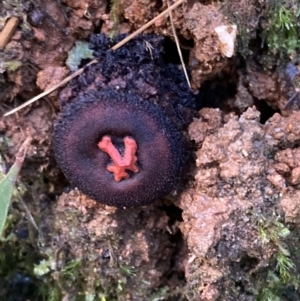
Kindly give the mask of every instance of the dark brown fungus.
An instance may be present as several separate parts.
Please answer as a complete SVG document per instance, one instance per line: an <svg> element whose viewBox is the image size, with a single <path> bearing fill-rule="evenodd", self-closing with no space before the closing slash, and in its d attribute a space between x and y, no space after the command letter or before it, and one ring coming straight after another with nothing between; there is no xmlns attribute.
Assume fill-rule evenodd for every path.
<svg viewBox="0 0 300 301"><path fill-rule="evenodd" d="M180 177L183 166L186 161L186 147L181 131L193 114L193 95L188 89L177 67L163 62L160 55L162 39L156 36L141 37L128 43L128 46L115 52L107 51L110 42L103 36L94 36L91 40L91 46L99 60L97 64L89 66L79 78L74 80L61 94L60 100L64 108L55 126L54 137L54 150L57 161L68 180L83 192L101 203L121 207L133 207L149 204L168 193L174 188ZM153 51L147 43L152 43Z"/></svg>
<svg viewBox="0 0 300 301"><path fill-rule="evenodd" d="M54 138L54 149L57 160L62 170L70 182L82 191L99 202L115 206L125 206L132 207L148 204L171 191L179 178L184 160L184 150L182 137L170 122L161 109L146 101L141 101L135 97L111 90L86 94L66 107L55 127ZM129 178L116 181L113 173L106 168L111 165L112 161L110 156L99 148L98 144L104 136L109 136L120 154L124 156L124 137L133 137L137 144L137 158L138 172L129 171Z"/></svg>

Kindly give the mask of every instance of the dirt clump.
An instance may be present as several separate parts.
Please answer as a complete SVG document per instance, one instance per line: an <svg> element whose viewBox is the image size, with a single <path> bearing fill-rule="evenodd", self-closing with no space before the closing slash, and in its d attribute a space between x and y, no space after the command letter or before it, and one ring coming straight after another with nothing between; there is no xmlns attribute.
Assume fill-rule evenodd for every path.
<svg viewBox="0 0 300 301"><path fill-rule="evenodd" d="M67 194L62 194L58 201L54 224L54 228L57 232L56 236L57 244L61 246L66 245L75 258L82 258L84 266L82 270L83 279L88 279L89 283L100 282L99 291L104 290L110 292L108 296L113 297L118 296L118 300L145 300L150 298L152 289L159 287L160 283L165 282L170 272L173 248L169 238L168 227L169 218L157 208L151 206L145 207L141 210L121 209L102 205L88 198L77 191L73 190ZM86 280L81 284L90 294L98 292L96 286L89 286ZM118 291L118 286L122 286L122 291ZM67 252L65 248L63 252Z"/></svg>
<svg viewBox="0 0 300 301"><path fill-rule="evenodd" d="M246 297L257 284L252 277L261 269L267 266L268 262L277 251L276 245L270 241L266 244L262 244L262 238L259 230L260 218L274 210L281 217L284 209L288 221L298 217L297 202L298 192L294 188L298 180L298 165L297 160L298 148L294 148L299 138L296 120L299 112L294 113L288 118L283 118L276 114L265 126L259 122L259 112L254 108L250 108L239 117L234 115L224 116L217 110L203 119L206 109L199 112L199 119L194 121L189 128L190 137L197 142L195 181L191 187L182 193L177 204L183 211L183 222L180 226L191 253L186 269L194 271L187 274L187 281L190 286L197 290L201 300L219 300L218 296L222 295L221 300L232 300L233 296L242 300L254 300ZM217 115L223 122L212 130L206 125L214 122ZM206 278L207 266L217 271L217 277ZM241 287L247 284L249 291L244 294L241 289L236 288L237 278L241 282ZM250 266L245 269L241 269L242 262ZM283 150L278 150L279 144L281 149L284 145L290 148ZM203 140L203 131L208 132ZM207 121L211 115L211 122ZM276 180L280 176L279 184Z"/></svg>

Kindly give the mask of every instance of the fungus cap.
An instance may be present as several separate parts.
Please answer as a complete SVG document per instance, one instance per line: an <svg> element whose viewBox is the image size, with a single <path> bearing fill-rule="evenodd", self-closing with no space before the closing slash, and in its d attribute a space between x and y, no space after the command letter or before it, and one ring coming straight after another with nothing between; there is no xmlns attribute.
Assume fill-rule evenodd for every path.
<svg viewBox="0 0 300 301"><path fill-rule="evenodd" d="M54 151L57 161L68 180L81 191L97 201L109 205L120 207L134 207L149 204L170 192L178 182L185 159L185 149L183 139L181 134L165 115L161 108L150 102L141 100L136 96L109 89L105 89L99 92L95 91L85 94L66 105L55 126L53 142L54 146ZM113 145L121 156L125 156L124 138L131 137L137 144L136 153L136 171L126 170L130 177L116 181L112 172L108 168L112 163L112 157L106 152L101 150L97 144L106 136L110 138Z"/></svg>

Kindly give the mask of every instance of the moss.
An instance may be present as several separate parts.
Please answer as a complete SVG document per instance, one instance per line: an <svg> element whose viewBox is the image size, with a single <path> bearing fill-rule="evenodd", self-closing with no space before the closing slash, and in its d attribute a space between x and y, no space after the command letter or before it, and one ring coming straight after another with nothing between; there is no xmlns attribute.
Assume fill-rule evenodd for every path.
<svg viewBox="0 0 300 301"><path fill-rule="evenodd" d="M258 301L280 301L280 298L277 296L273 294L272 290L271 290L268 288L263 288L260 292L259 296L258 297Z"/></svg>
<svg viewBox="0 0 300 301"><path fill-rule="evenodd" d="M270 244L270 243L275 245L277 249L269 262L269 267L267 271L267 275L261 276L258 285L259 288L258 301L267 301L271 300L273 301L282 300L282 292L288 287L294 289L298 287L299 277L297 274L297 267L293 261L297 259L298 255L291 251L290 246L294 244L290 242L295 234L289 230L282 220L280 216L274 216L260 216L258 224L258 228L259 236L263 245Z"/></svg>
<svg viewBox="0 0 300 301"><path fill-rule="evenodd" d="M16 71L21 65L22 67L22 62L18 61L6 61L3 65L4 69L8 71L12 71L10 72Z"/></svg>
<svg viewBox="0 0 300 301"><path fill-rule="evenodd" d="M110 29L109 37L113 39L114 38L119 34L120 23L121 19L122 12L120 11L122 10L121 5L121 1L119 0L112 0L111 3L110 15L111 19L113 22L113 26L111 30Z"/></svg>
<svg viewBox="0 0 300 301"><path fill-rule="evenodd" d="M259 48L261 52L267 52L268 56L278 56L283 57L296 52L300 45L299 39L300 31L300 26L299 15L300 17L299 1L295 0L269 0L258 3L254 1L225 1L220 7L229 20L237 25L238 29L238 41L237 50L243 57L247 57L256 53ZM264 45L268 46L268 50L264 49ZM260 53L260 56L267 54Z"/></svg>
<svg viewBox="0 0 300 301"><path fill-rule="evenodd" d="M268 46L271 52L280 54L282 55L294 53L300 45L299 41L300 29L300 24L299 20L300 10L297 4L298 1L290 0L272 1L268 0L267 24L265 34Z"/></svg>
<svg viewBox="0 0 300 301"><path fill-rule="evenodd" d="M277 262L276 267L276 271L278 271L280 278L281 279L283 283L288 283L291 279L292 278L291 271L294 270L295 270L295 265L289 257L281 252L279 252L276 259Z"/></svg>

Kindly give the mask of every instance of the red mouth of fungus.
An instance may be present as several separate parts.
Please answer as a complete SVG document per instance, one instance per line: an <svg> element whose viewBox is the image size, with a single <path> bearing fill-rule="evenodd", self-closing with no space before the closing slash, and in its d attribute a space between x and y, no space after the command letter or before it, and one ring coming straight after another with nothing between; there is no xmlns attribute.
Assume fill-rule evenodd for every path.
<svg viewBox="0 0 300 301"><path fill-rule="evenodd" d="M113 162L113 165L109 165L106 169L114 174L114 179L117 183L123 179L127 179L131 176L125 170L129 170L135 173L139 172L139 168L135 164L137 161L137 156L135 155L137 150L137 143L133 138L127 137L124 138L124 143L125 147L124 156L122 157L119 152L115 147L112 142L110 136L104 136L100 142L98 143L98 147L104 152L108 154Z"/></svg>

